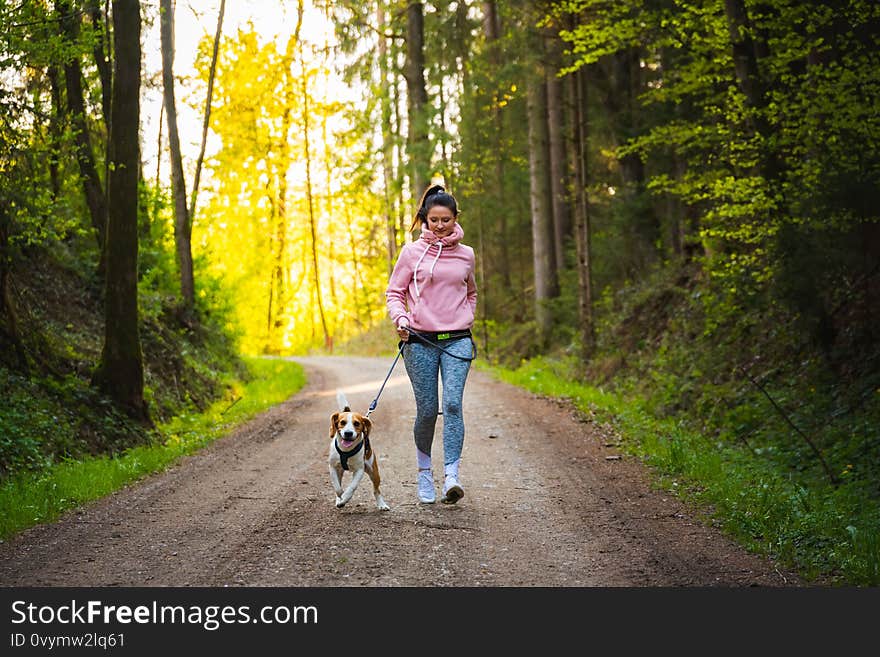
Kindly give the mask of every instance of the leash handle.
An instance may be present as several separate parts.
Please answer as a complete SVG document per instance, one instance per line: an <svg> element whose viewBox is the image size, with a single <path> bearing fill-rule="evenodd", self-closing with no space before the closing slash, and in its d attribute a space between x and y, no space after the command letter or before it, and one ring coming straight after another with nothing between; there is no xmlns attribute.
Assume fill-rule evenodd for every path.
<svg viewBox="0 0 880 657"><path fill-rule="evenodd" d="M469 358L465 358L452 353L442 346L430 340L418 332L414 331L410 328L408 328L409 334L418 338L423 343L437 349L453 358L468 362L475 360L477 356L475 343L471 335L472 349L472 356Z"/></svg>

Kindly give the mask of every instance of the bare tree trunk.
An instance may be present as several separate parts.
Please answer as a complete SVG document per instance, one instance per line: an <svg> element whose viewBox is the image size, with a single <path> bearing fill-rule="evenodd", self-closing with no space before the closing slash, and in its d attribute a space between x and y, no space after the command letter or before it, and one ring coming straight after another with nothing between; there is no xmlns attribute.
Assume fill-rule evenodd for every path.
<svg viewBox="0 0 880 657"><path fill-rule="evenodd" d="M764 103L763 98L763 91L758 70L758 66L755 46L751 34L747 11L743 0L724 0L725 12L727 19L736 73L739 85L747 100L752 107L762 107Z"/></svg>
<svg viewBox="0 0 880 657"><path fill-rule="evenodd" d="M389 61L388 39L385 32L387 26L383 3L379 2L377 6L377 20L379 32L378 54L380 75L381 114L383 182L384 202L384 216L386 228L387 258L388 271L390 275L397 258L397 239L396 218L394 212L394 197L392 189L394 178L394 142L393 138L391 86L389 80L389 71L391 67Z"/></svg>
<svg viewBox="0 0 880 657"><path fill-rule="evenodd" d="M571 159L573 175L574 233L577 261L578 283L578 303L581 341L581 356L585 363L592 357L595 344L595 332L592 308L591 239L591 231L587 190L588 173L587 164L588 129L586 107L586 70L583 68L567 75L567 88L569 100L571 135Z"/></svg>
<svg viewBox="0 0 880 657"><path fill-rule="evenodd" d="M396 195L397 225L397 233L403 236L404 242L410 242L412 236L410 231L405 209L404 188L405 172L404 174L405 150L404 145L400 139L395 139L396 159L398 166L396 174L394 191ZM393 106L395 133L399 134L402 130L401 100L399 80L394 79L392 84Z"/></svg>
<svg viewBox="0 0 880 657"><path fill-rule="evenodd" d="M543 74L539 74L527 85L527 100L529 144L529 166L531 213L536 317L542 345L548 342L552 326L552 317L546 302L559 295L553 243L552 208L548 161L549 157L546 84Z"/></svg>
<svg viewBox="0 0 880 657"><path fill-rule="evenodd" d="M350 204L345 203L343 210L345 214L345 224L349 239L350 255L354 271L354 275L351 280L351 288L350 293L355 305L355 319L356 325L362 329L365 325L364 317L369 318L369 305L362 291L364 286L363 278L360 272L360 266L358 242L354 234L352 227L352 220L350 208Z"/></svg>
<svg viewBox="0 0 880 657"><path fill-rule="evenodd" d="M494 101L493 109L495 168L495 185L497 198L503 201L506 197L506 177L505 166L506 156L504 144L504 118L500 106ZM490 49L490 62L496 71L501 65L500 40L501 27L495 0L483 1L483 32ZM505 298L512 298L511 258L509 250L507 212L501 211L498 217L498 232L500 236L500 261L496 265L501 281Z"/></svg>
<svg viewBox="0 0 880 657"><path fill-rule="evenodd" d="M271 160L270 171L274 173L268 178L266 195L271 201L271 218L274 231L271 242L272 262L270 277L266 351L278 355L282 350L281 340L287 316L287 304L289 299L287 267L288 253L287 243L289 214L288 209L288 197L287 172L290 166L290 130L292 122L291 115L294 104L293 92L296 81L291 74L298 40L298 34L289 38L283 59L284 99L280 133L267 158Z"/></svg>
<svg viewBox="0 0 880 657"><path fill-rule="evenodd" d="M294 37L299 44L299 51L301 70L301 83L303 108L302 112L303 126L304 150L306 169L306 189L310 226L314 289L324 336L325 348L332 350L332 337L329 333L324 308L320 285L319 264L317 246L317 228L312 187L310 141L309 137L310 123L310 110L307 75L304 56L299 38L304 9L303 0L299 0L298 9L298 20Z"/></svg>
<svg viewBox="0 0 880 657"><path fill-rule="evenodd" d="M0 315L5 316L7 328L6 333L13 347L20 369L24 372L29 371L29 365L19 326L19 321L11 289L11 256L9 248L9 230L10 220L7 209L4 205L0 204Z"/></svg>
<svg viewBox="0 0 880 657"><path fill-rule="evenodd" d="M277 202L273 204L272 216L275 228L273 263L273 281L274 311L271 320L270 346L273 353L280 353L282 349L280 344L286 320L288 295L287 286L287 239L288 223L287 172L290 162L288 141L287 137L291 121L289 104L282 113L282 128L281 137L277 145L279 157L276 173Z"/></svg>
<svg viewBox="0 0 880 657"><path fill-rule="evenodd" d="M194 280L191 244L191 225L187 204L187 197L178 129L174 85L173 63L174 57L174 36L173 32L174 16L171 0L160 0L160 32L163 68L164 104L168 128L172 181L172 191L174 202L175 245L179 270L183 317L185 322L191 322L194 306Z"/></svg>
<svg viewBox="0 0 880 657"><path fill-rule="evenodd" d="M750 22L744 0L725 0L724 4L732 50L736 75L739 87L746 98L748 105L758 111L753 113L753 129L766 140L770 138L772 130L763 110L767 103L766 91L760 73L757 52L768 52L767 44L760 42L757 46L752 36L754 29ZM764 153L760 168L768 184L772 184L778 178L781 168L780 162L774 149Z"/></svg>
<svg viewBox="0 0 880 657"><path fill-rule="evenodd" d="M661 228L653 208L646 200L645 167L641 155L632 153L619 158L621 185L618 196L619 202L629 209L624 231L626 248L625 261L633 270L643 270L653 256L655 245L661 237ZM610 61L611 68L610 77L612 93L608 94L607 107L614 118L616 139L621 145L640 133L640 113L638 107L638 98L643 86L640 62L641 52L637 46L614 53Z"/></svg>
<svg viewBox="0 0 880 657"><path fill-rule="evenodd" d="M95 373L93 383L133 417L146 423L150 422L146 404L143 397L144 373L140 340L137 292L138 228L138 184L140 155L139 136L139 107L141 54L140 39L140 3L136 0L113 0L114 48L114 82L112 96L110 146L109 210L107 232L107 258L105 328L105 339L100 363Z"/></svg>
<svg viewBox="0 0 880 657"><path fill-rule="evenodd" d="M50 118L50 125L49 130L51 138L51 146L48 160L49 164L50 183L52 188L53 202L60 194L59 151L61 147L61 143L63 128L62 124L64 112L62 103L60 78L57 66L51 65L46 69L50 84L50 93L52 110Z"/></svg>
<svg viewBox="0 0 880 657"><path fill-rule="evenodd" d="M487 41L492 42L497 41L500 37L500 20L497 9L497 4L495 0L487 0L482 3L483 16L482 18L483 32Z"/></svg>
<svg viewBox="0 0 880 657"><path fill-rule="evenodd" d="M107 137L105 141L104 158L104 180L107 181L109 177L109 135L112 119L112 63L110 49L112 41L107 13L110 7L105 3L105 9L102 11L98 0L86 0L86 10L91 20L96 36L93 53L101 84L102 109ZM105 183L104 188L104 198L105 208L108 203L108 196L109 191ZM98 270L103 272L103 261Z"/></svg>
<svg viewBox="0 0 880 657"><path fill-rule="evenodd" d="M209 72L207 92L204 115L200 151L196 163L196 167L189 209L190 225L194 220L201 173L206 147L207 134L209 130L213 91L216 72L222 28L225 11L225 0L221 0L213 45L212 58Z"/></svg>
<svg viewBox="0 0 880 657"><path fill-rule="evenodd" d="M82 72L79 60L74 56L65 61L64 67L67 102L71 124L74 130L76 143L75 150L82 186L99 247L102 253L98 271L104 271L104 249L107 218L107 206L101 181L97 171L91 141L91 136L87 121L82 82ZM61 34L69 44L75 44L79 36L79 13L74 11L69 0L55 0L55 6L60 18Z"/></svg>
<svg viewBox="0 0 880 657"><path fill-rule="evenodd" d="M285 270L286 266L287 238L286 206L287 202L286 175L284 167L281 163L286 159L282 153L278 165L266 185L266 195L270 200L270 218L274 230L271 241L272 263L270 271L269 303L267 318L267 335L266 352L272 354L280 354L282 350L281 340L285 321L287 292ZM289 114L285 119L289 121ZM284 116L281 123L285 122Z"/></svg>
<svg viewBox="0 0 880 657"><path fill-rule="evenodd" d="M331 157L331 145L328 130L328 117L326 112L321 112L320 116L321 124L321 136L325 178L324 183L326 192L324 196L324 217L337 217L333 189L333 163ZM335 309L340 307L337 291L336 277L339 269L336 265L336 259L338 255L334 249L328 249L328 255L330 260L329 267L330 302L331 309ZM328 317L328 331L332 337L337 334L338 320L335 312L329 312ZM331 229L327 231L327 237L333 244L337 238L336 232ZM330 70L326 63L322 68L325 75ZM329 86L329 79L325 76L324 83ZM329 44L325 44L325 52L329 52Z"/></svg>
<svg viewBox="0 0 880 657"><path fill-rule="evenodd" d="M570 184L568 177L568 166L566 161L565 120L563 109L563 84L557 73L561 67L561 45L558 33L549 34L549 68L547 78L547 100L551 194L554 235L555 266L558 272L565 268L565 243L571 232L571 212L568 201L568 191Z"/></svg>
<svg viewBox="0 0 880 657"><path fill-rule="evenodd" d="M93 54L101 83L102 107L104 119L109 123L111 115L112 67L107 47L106 18L100 7L98 0L86 0L86 10L91 20L96 36L93 50Z"/></svg>
<svg viewBox="0 0 880 657"><path fill-rule="evenodd" d="M161 170L163 135L164 109L164 104L160 105L160 112L158 122L157 150L156 153L156 165L155 184L154 201L152 209L152 217L158 217L162 201L159 193L161 176Z"/></svg>
<svg viewBox="0 0 880 657"><path fill-rule="evenodd" d="M407 9L407 55L405 73L408 95L408 157L411 181L411 192L413 200L418 200L430 182L430 144L427 123L428 100L424 74L425 63L424 54L424 21L423 6L421 2L411 1Z"/></svg>
<svg viewBox="0 0 880 657"><path fill-rule="evenodd" d="M274 264L274 256L273 258L273 265L269 271L269 283L268 298L266 318L266 337L264 353L268 354L272 354L276 353L274 333L275 322L274 320L276 312L275 307L276 294L277 270ZM266 182L265 198L267 198L271 208L271 216L274 220L276 212L274 195L271 186L271 179ZM273 255L277 252L277 248L275 244L276 237L274 234L270 236L270 251Z"/></svg>

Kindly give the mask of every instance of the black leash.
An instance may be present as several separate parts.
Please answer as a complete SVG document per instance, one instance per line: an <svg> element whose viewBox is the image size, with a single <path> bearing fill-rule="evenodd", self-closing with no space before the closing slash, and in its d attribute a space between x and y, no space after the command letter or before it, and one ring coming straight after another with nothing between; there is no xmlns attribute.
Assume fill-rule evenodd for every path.
<svg viewBox="0 0 880 657"><path fill-rule="evenodd" d="M437 349L456 359L469 362L475 360L477 356L476 344L471 336L472 350L472 355L468 358L462 357L452 353L427 337L411 329L408 329L409 334L419 339L420 341ZM378 401L398 361L407 342L400 340L398 347L398 352L376 396L369 406L366 416L368 418L378 405Z"/></svg>
<svg viewBox="0 0 880 657"><path fill-rule="evenodd" d="M369 418L370 414L376 409L379 397L380 397L402 353L405 342L401 341L399 344L398 352L387 375L386 376L376 396L370 405L365 417Z"/></svg>

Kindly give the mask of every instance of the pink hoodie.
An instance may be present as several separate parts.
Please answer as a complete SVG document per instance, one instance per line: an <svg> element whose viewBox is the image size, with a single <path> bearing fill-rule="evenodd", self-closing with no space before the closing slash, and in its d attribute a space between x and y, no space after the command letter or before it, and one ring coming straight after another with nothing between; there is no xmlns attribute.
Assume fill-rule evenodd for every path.
<svg viewBox="0 0 880 657"><path fill-rule="evenodd" d="M386 303L389 315L396 327L401 317L406 317L413 329L423 331L454 331L472 328L474 322L477 296L474 273L475 257L472 247L459 243L465 234L457 222L451 235L439 239L433 232L423 229L419 241L404 245L391 275L386 293Z"/></svg>

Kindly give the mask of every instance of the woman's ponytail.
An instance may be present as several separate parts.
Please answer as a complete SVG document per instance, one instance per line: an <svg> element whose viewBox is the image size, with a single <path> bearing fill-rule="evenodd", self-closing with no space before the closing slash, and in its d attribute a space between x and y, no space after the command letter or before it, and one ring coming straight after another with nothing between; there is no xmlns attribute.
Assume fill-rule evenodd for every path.
<svg viewBox="0 0 880 657"><path fill-rule="evenodd" d="M457 203L453 196L447 192L443 186L438 184L434 184L429 186L422 195L416 214L413 219L412 225L410 230L414 230L418 223L426 224L428 210L435 205L442 205L451 209L454 215L458 215Z"/></svg>

